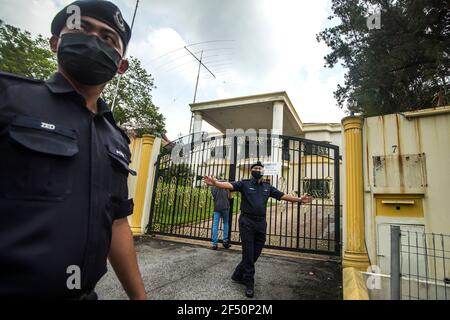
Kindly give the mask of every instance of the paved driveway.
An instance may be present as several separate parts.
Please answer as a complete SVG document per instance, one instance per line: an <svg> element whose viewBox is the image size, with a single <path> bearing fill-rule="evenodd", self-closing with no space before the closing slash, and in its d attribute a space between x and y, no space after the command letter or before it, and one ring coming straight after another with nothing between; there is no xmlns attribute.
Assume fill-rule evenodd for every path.
<svg viewBox="0 0 450 320"><path fill-rule="evenodd" d="M244 286L233 282L230 278L235 266L240 262L241 254L240 250L226 250L221 247L218 251L214 251L205 246L167 241L154 238L146 237L136 241L136 248L139 264L147 291L150 299L176 300L181 299L191 300L204 299L246 299L243 293ZM285 257L263 254L256 264L256 271L255 298L272 300L281 299L289 300L306 299L342 299L341 278L341 265L333 259L322 258L316 259L293 257ZM109 271L102 279L96 289L100 299L126 299L126 295L120 285L110 265Z"/></svg>

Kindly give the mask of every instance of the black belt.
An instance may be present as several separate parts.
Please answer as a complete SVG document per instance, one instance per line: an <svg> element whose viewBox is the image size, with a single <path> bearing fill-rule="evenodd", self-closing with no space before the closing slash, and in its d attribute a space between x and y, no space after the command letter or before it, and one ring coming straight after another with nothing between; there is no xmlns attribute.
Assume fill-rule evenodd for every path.
<svg viewBox="0 0 450 320"><path fill-rule="evenodd" d="M244 213L242 213L242 215L252 220L260 222L261 221L263 221L267 218L264 216L260 216L252 214Z"/></svg>

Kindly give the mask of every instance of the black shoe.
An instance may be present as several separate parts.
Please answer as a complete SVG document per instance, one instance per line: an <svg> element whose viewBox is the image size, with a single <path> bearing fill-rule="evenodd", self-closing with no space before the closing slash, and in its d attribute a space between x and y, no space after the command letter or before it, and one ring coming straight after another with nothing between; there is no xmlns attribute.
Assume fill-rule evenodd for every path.
<svg viewBox="0 0 450 320"><path fill-rule="evenodd" d="M234 274L233 274L231 278L232 280L240 284L244 284L242 278L238 277Z"/></svg>
<svg viewBox="0 0 450 320"><path fill-rule="evenodd" d="M218 245L217 244L213 244L215 245L212 245L212 250L217 250L218 249Z"/></svg>
<svg viewBox="0 0 450 320"><path fill-rule="evenodd" d="M251 287L246 287L245 292L246 297L251 298L255 297L254 296L254 289Z"/></svg>
<svg viewBox="0 0 450 320"><path fill-rule="evenodd" d="M228 241L224 241L223 243L223 247L227 249L231 247L231 245Z"/></svg>

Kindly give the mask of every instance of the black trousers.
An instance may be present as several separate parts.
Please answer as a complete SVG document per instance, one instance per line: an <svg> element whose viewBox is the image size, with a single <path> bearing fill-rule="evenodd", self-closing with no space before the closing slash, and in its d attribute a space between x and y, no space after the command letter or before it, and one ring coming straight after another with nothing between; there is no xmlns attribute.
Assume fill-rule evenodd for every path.
<svg viewBox="0 0 450 320"><path fill-rule="evenodd" d="M242 245L242 260L236 268L234 272L234 276L242 280L243 283L248 287L254 287L255 264L259 257L265 244L267 223L265 218L256 219L248 217L247 215L241 214L239 220L239 226Z"/></svg>

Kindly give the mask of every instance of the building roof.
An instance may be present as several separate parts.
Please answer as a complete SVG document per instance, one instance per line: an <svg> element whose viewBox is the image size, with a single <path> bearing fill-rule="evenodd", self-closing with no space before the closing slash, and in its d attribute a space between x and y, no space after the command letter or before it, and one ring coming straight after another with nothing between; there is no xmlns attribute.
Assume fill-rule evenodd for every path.
<svg viewBox="0 0 450 320"><path fill-rule="evenodd" d="M277 101L283 102L285 106L283 116L283 130L282 134L289 135L299 135L303 134L303 124L292 103L286 92L283 91L279 92L275 92L246 96L195 103L190 105L192 112L201 114L204 120L225 134L226 129L241 129L245 130L250 129L271 129L273 121L273 103Z"/></svg>

